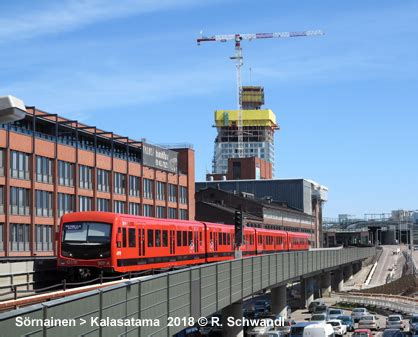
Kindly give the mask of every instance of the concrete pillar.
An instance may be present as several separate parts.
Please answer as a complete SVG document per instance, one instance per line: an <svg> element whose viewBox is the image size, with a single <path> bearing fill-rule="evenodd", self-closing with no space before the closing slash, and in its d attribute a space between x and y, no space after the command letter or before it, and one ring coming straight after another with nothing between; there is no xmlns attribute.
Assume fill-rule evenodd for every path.
<svg viewBox="0 0 418 337"><path fill-rule="evenodd" d="M281 285L283 286L278 286L271 289L270 298L271 296L271 310L272 314L274 314L279 315L285 319L287 319L287 302L286 285Z"/></svg>
<svg viewBox="0 0 418 337"><path fill-rule="evenodd" d="M318 275L314 277L314 299L323 297L322 296L321 285L321 275Z"/></svg>
<svg viewBox="0 0 418 337"><path fill-rule="evenodd" d="M337 292L343 291L342 290L344 282L343 277L343 269L333 270L333 290Z"/></svg>
<svg viewBox="0 0 418 337"><path fill-rule="evenodd" d="M307 278L302 280L301 285L301 306L306 309L309 305L314 299L314 282L313 278Z"/></svg>
<svg viewBox="0 0 418 337"><path fill-rule="evenodd" d="M238 325L239 326L228 326L227 321L228 317L234 317L234 320L243 318L243 301L238 301L226 307L222 311L222 337L243 337L244 335L243 327Z"/></svg>
<svg viewBox="0 0 418 337"><path fill-rule="evenodd" d="M353 279L353 266L354 265L350 264L344 268L344 281L347 281Z"/></svg>
<svg viewBox="0 0 418 337"><path fill-rule="evenodd" d="M331 295L331 273L329 272L324 272L321 276L321 293L322 297L330 297Z"/></svg>

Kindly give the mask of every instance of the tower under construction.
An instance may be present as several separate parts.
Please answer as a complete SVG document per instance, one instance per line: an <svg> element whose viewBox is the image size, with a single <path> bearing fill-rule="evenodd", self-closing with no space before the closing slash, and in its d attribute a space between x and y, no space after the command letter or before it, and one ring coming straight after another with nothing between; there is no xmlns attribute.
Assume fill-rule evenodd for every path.
<svg viewBox="0 0 418 337"><path fill-rule="evenodd" d="M274 173L274 163L275 159L274 148L274 131L279 128L276 122L276 117L273 111L269 109L260 109L264 104L264 88L253 86L242 86L240 92L240 104L243 110L215 110L215 126L218 132L215 139L214 150L213 167L212 171L216 174L226 174L228 167L228 159L240 157L257 157L265 160L271 163ZM241 114L242 120L242 135L240 138L239 129L239 119Z"/></svg>

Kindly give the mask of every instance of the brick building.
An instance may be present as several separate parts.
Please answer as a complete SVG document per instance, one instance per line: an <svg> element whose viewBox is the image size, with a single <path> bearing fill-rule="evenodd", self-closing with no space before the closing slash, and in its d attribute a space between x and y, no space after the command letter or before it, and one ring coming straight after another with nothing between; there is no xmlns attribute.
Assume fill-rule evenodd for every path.
<svg viewBox="0 0 418 337"><path fill-rule="evenodd" d="M33 107L27 107L26 117L22 120L10 124L0 125L0 257L54 256L54 235L61 216L66 212L94 210L167 218L194 219L195 212L194 195L194 151L190 148L166 149L122 136L53 114L47 113Z"/></svg>

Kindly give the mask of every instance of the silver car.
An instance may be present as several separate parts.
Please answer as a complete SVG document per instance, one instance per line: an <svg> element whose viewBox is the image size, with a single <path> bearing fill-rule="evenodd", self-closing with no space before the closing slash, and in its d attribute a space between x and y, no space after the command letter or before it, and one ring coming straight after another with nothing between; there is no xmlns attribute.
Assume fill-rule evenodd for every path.
<svg viewBox="0 0 418 337"><path fill-rule="evenodd" d="M330 308L328 311L328 320L333 320L339 318L337 317L344 315L343 310L339 309Z"/></svg>
<svg viewBox="0 0 418 337"><path fill-rule="evenodd" d="M368 314L368 315L363 316L359 321L358 325L358 329L367 329L374 330L376 331L380 329L380 327L378 319L377 320L376 316Z"/></svg>
<svg viewBox="0 0 418 337"><path fill-rule="evenodd" d="M389 315L386 320L386 328L404 330L405 326L405 325L402 320L402 316L400 315Z"/></svg>
<svg viewBox="0 0 418 337"><path fill-rule="evenodd" d="M354 322L356 323L364 316L369 314L366 308L356 308L352 310L352 314L351 315Z"/></svg>

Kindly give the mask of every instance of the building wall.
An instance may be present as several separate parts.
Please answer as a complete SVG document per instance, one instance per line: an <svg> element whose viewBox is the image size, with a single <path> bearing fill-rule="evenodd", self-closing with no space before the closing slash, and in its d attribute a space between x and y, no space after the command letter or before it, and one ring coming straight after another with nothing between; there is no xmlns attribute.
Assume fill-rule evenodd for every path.
<svg viewBox="0 0 418 337"><path fill-rule="evenodd" d="M253 179L272 179L272 164L267 161L261 159L257 157L252 157L248 158L229 158L228 163L227 180ZM237 165L239 166L239 172L233 167Z"/></svg>
<svg viewBox="0 0 418 337"><path fill-rule="evenodd" d="M31 130L22 128L17 124L11 124L0 130L0 256L55 256L55 233L59 224L61 207L59 201L63 194L73 201L69 211L98 210L99 203L108 204L108 211L144 215L145 208L151 207L149 216L157 216L157 207L164 211L162 217L169 217L194 219L194 152L190 149L179 149L179 174L174 174L166 171L144 166L139 162L102 154L98 150L84 149L81 143L75 146L59 142L50 136L35 135ZM38 155L51 160L49 176L52 181L38 182ZM72 164L73 169L70 173L73 183L66 187L59 178L63 176L60 161ZM105 191L98 191L98 169L109 171L108 181L109 189ZM144 179L152 180L152 196L145 196L144 191ZM164 200L157 199L157 182L165 183ZM134 193L130 193L130 176L140 184ZM19 170L20 163L28 168L21 177L13 177ZM124 189L116 189L117 178L125 179ZM85 186L80 181L85 165L88 178ZM168 184L173 184L174 197L169 199ZM180 198L180 190L186 194L185 198ZM18 170L14 169L14 163L18 164ZM21 206L27 198L27 205ZM15 160L21 156L25 159ZM25 190L15 190L21 187ZM19 206L14 207L16 201Z"/></svg>

